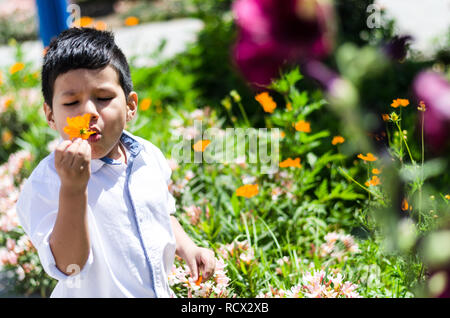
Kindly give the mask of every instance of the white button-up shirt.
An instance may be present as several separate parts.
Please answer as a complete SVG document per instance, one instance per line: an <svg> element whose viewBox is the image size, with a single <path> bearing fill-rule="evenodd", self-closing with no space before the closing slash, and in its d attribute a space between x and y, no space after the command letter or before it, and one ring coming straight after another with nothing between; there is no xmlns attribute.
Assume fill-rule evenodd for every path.
<svg viewBox="0 0 450 318"><path fill-rule="evenodd" d="M88 259L81 271L76 265L69 269L73 273L69 277L57 268L49 243L49 238L52 232L58 212L60 180L54 166L54 152L42 160L25 183L17 204L17 211L20 223L36 248L45 271L58 282L50 297L170 297L174 296L168 284L168 275L172 268L176 246L169 215L175 212L175 200L168 191L168 186L171 170L164 156L158 148L151 143L124 130L120 140L126 150L128 163L117 163L108 158L91 160L91 175L88 185L88 223L90 239L90 250Z"/></svg>

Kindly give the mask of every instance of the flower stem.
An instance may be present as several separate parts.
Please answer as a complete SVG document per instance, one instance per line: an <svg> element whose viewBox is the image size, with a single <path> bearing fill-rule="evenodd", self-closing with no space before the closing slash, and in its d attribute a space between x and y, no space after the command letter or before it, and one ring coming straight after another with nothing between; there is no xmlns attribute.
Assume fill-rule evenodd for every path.
<svg viewBox="0 0 450 318"><path fill-rule="evenodd" d="M239 100L238 105L246 123L247 127L251 127L251 126L246 113L244 108L242 104Z"/></svg>
<svg viewBox="0 0 450 318"><path fill-rule="evenodd" d="M362 185L345 172L341 167L339 167L339 171L347 178L369 193L370 194L371 194L375 197L379 199L380 201L384 203L384 202L383 198L379 195L371 191L367 188Z"/></svg>
<svg viewBox="0 0 450 318"><path fill-rule="evenodd" d="M405 139L402 131L400 126L399 125L397 121L396 124L400 134L400 137L403 141L404 142L408 152L411 162L415 165L416 163L413 158L410 151L408 144Z"/></svg>

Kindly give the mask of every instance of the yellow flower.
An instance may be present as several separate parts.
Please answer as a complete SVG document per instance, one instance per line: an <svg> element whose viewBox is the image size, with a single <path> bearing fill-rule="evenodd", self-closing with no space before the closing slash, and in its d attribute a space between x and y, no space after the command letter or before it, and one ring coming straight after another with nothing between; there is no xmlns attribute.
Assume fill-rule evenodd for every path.
<svg viewBox="0 0 450 318"><path fill-rule="evenodd" d="M95 131L91 131L89 128L90 118L90 114L84 114L83 116L79 116L71 118L69 116L66 120L68 124L68 125L63 128L63 131L67 134L68 134L70 139L77 138L88 139L90 135L95 133Z"/></svg>
<svg viewBox="0 0 450 318"><path fill-rule="evenodd" d="M125 19L125 25L128 26L134 26L138 24L139 24L139 18L138 18L134 16L130 16Z"/></svg>
<svg viewBox="0 0 450 318"><path fill-rule="evenodd" d="M290 167L300 168L302 167L300 163L300 158L296 157L298 158L293 159L289 158L279 163L279 167L283 168Z"/></svg>
<svg viewBox="0 0 450 318"><path fill-rule="evenodd" d="M333 137L332 141L332 145L334 145L341 144L345 142L345 139L341 136L336 136L334 137Z"/></svg>
<svg viewBox="0 0 450 318"><path fill-rule="evenodd" d="M10 67L9 71L11 75L12 75L21 70L24 69L25 65L25 64L21 62L18 62L16 63Z"/></svg>
<svg viewBox="0 0 450 318"><path fill-rule="evenodd" d="M142 99L142 100L140 104L140 110L145 111L149 109L151 105L152 101L150 98L146 98Z"/></svg>
<svg viewBox="0 0 450 318"><path fill-rule="evenodd" d="M407 99L397 99L392 101L394 102L390 105L395 108L396 108L400 106L405 107L409 105L409 100Z"/></svg>
<svg viewBox="0 0 450 318"><path fill-rule="evenodd" d="M236 191L236 195L238 196L242 196L246 198L250 198L258 194L259 190L258 189L258 185L256 184L248 184L238 188Z"/></svg>
<svg viewBox="0 0 450 318"><path fill-rule="evenodd" d="M255 96L255 99L260 103L263 108L265 112L271 113L275 110L277 106L273 99L272 98L268 93L269 92L264 92Z"/></svg>
<svg viewBox="0 0 450 318"><path fill-rule="evenodd" d="M367 153L367 154L365 157L363 154L359 154L357 157L365 161L370 161L372 162L377 160L378 158L371 153Z"/></svg>
<svg viewBox="0 0 450 318"><path fill-rule="evenodd" d="M448 195L445 195L445 198L448 200L450 200L450 194L446 194Z"/></svg>
<svg viewBox="0 0 450 318"><path fill-rule="evenodd" d="M295 130L307 133L311 132L310 123L303 120L299 120L301 121L296 122L294 126L295 128Z"/></svg>
<svg viewBox="0 0 450 318"><path fill-rule="evenodd" d="M199 152L204 152L204 151L206 148L211 142L210 140L200 140L194 144L193 147L194 151Z"/></svg>

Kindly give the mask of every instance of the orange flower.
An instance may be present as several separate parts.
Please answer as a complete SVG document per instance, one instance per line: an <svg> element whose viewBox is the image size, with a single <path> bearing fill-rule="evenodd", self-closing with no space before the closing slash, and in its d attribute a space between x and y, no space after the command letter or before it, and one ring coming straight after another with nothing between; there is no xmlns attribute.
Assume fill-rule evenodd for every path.
<svg viewBox="0 0 450 318"><path fill-rule="evenodd" d="M409 105L409 100L407 99L397 99L392 101L394 102L390 105L395 108L396 108L400 106L405 107Z"/></svg>
<svg viewBox="0 0 450 318"><path fill-rule="evenodd" d="M71 139L76 138L88 139L90 135L95 133L95 131L93 131L89 130L90 116L90 114L84 114L83 116L79 116L71 118L69 117L66 119L68 124L67 126L63 128L64 132L69 135L70 140Z"/></svg>
<svg viewBox="0 0 450 318"><path fill-rule="evenodd" d="M107 25L104 21L98 20L100 21L96 21L94 25L94 28L98 30L103 31L107 29Z"/></svg>
<svg viewBox="0 0 450 318"><path fill-rule="evenodd" d="M426 106L424 102L422 101L419 102L419 107L417 107L418 110L424 112L426 111Z"/></svg>
<svg viewBox="0 0 450 318"><path fill-rule="evenodd" d="M410 206L406 198L405 197L402 201L401 208L403 211L412 210L412 206Z"/></svg>
<svg viewBox="0 0 450 318"><path fill-rule="evenodd" d="M286 135L284 131L281 131L280 133L280 137L281 139L285 138Z"/></svg>
<svg viewBox="0 0 450 318"><path fill-rule="evenodd" d="M128 26L134 26L138 24L139 24L139 20L138 18L134 16L130 16L125 19L125 25Z"/></svg>
<svg viewBox="0 0 450 318"><path fill-rule="evenodd" d="M264 92L255 96L255 100L256 100L260 103L263 108L265 112L271 113L275 110L277 106L273 99L272 98L268 93L269 92Z"/></svg>
<svg viewBox="0 0 450 318"><path fill-rule="evenodd" d="M9 71L11 75L12 75L21 70L24 69L25 65L25 64L21 62L18 62L16 63L10 67Z"/></svg>
<svg viewBox="0 0 450 318"><path fill-rule="evenodd" d="M372 176L372 179L366 182L365 185L368 186L375 186L380 184L381 183L379 178L377 177L379 176Z"/></svg>
<svg viewBox="0 0 450 318"><path fill-rule="evenodd" d="M199 152L204 152L205 148L212 142L209 140L198 140L193 146L194 151Z"/></svg>
<svg viewBox="0 0 450 318"><path fill-rule="evenodd" d="M300 158L296 157L298 158L293 159L289 158L279 163L279 167L284 168L289 167L300 168L302 167L300 163Z"/></svg>
<svg viewBox="0 0 450 318"><path fill-rule="evenodd" d="M373 168L372 171L372 173L377 175L381 173L381 171L379 169L375 168Z"/></svg>
<svg viewBox="0 0 450 318"><path fill-rule="evenodd" d="M389 121L390 119L390 118L389 114L382 114L382 117L383 121Z"/></svg>
<svg viewBox="0 0 450 318"><path fill-rule="evenodd" d="M152 101L150 98L146 98L142 99L142 100L140 104L140 108L143 112L144 111L148 110L151 105Z"/></svg>
<svg viewBox="0 0 450 318"><path fill-rule="evenodd" d="M367 154L365 157L363 154L359 154L357 157L365 161L370 161L372 162L377 160L379 158L375 157L372 153L367 153Z"/></svg>
<svg viewBox="0 0 450 318"><path fill-rule="evenodd" d="M238 196L242 196L246 198L250 198L258 194L259 190L258 189L258 185L256 184L248 184L238 188L236 191L236 195Z"/></svg>
<svg viewBox="0 0 450 318"><path fill-rule="evenodd" d="M450 194L446 194L448 195L445 195L445 198L448 200L450 200Z"/></svg>
<svg viewBox="0 0 450 318"><path fill-rule="evenodd" d="M0 86L3 84L2 73L0 70Z"/></svg>
<svg viewBox="0 0 450 318"><path fill-rule="evenodd" d="M292 110L292 106L291 102L288 102L286 105L287 110L290 111Z"/></svg>
<svg viewBox="0 0 450 318"><path fill-rule="evenodd" d="M311 132L310 123L303 120L301 120L296 123L295 124L294 126L297 131L299 131L307 133Z"/></svg>
<svg viewBox="0 0 450 318"><path fill-rule="evenodd" d="M201 283L203 278L202 275L199 275L199 276L196 282L195 281L196 286L199 286Z"/></svg>
<svg viewBox="0 0 450 318"><path fill-rule="evenodd" d="M74 22L74 26L79 27L87 27L91 26L92 23L93 25L94 20L93 18L86 16L84 16L79 19L75 21Z"/></svg>
<svg viewBox="0 0 450 318"><path fill-rule="evenodd" d="M341 136L336 136L334 137L333 137L332 141L332 145L334 145L341 144L345 142L345 139Z"/></svg>
<svg viewBox="0 0 450 318"><path fill-rule="evenodd" d="M13 135L10 130L7 129L2 132L2 141L4 144L8 144L12 141L13 137Z"/></svg>

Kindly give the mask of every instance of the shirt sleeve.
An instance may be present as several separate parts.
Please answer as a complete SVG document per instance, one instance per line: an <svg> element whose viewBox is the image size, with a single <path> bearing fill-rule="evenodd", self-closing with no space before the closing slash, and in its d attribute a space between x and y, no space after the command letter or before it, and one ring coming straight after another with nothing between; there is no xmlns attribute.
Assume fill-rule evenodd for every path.
<svg viewBox="0 0 450 318"><path fill-rule="evenodd" d="M77 275L81 278L88 272L93 262L93 254L91 249L89 255L87 262L81 270L75 264L72 268L72 275L68 276L57 268L55 260L50 247L49 240L57 217L59 202L59 184L50 184L42 181L52 177L47 175L46 178L38 178L32 175L26 182L21 191L16 207L19 222L37 250L41 263L46 273L50 276L60 281L64 281Z"/></svg>

